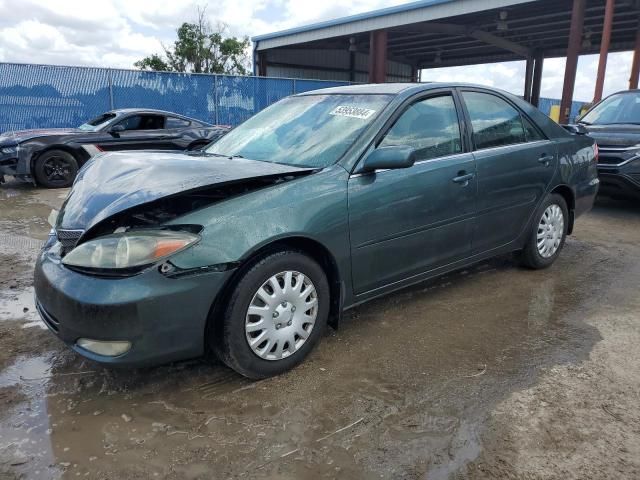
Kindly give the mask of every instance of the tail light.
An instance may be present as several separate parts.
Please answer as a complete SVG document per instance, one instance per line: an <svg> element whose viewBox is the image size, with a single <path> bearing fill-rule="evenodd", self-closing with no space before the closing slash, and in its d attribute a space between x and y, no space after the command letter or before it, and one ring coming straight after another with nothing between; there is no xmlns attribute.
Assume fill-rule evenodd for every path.
<svg viewBox="0 0 640 480"><path fill-rule="evenodd" d="M599 159L599 148L597 144L598 143L594 143L594 154L595 162L598 163Z"/></svg>

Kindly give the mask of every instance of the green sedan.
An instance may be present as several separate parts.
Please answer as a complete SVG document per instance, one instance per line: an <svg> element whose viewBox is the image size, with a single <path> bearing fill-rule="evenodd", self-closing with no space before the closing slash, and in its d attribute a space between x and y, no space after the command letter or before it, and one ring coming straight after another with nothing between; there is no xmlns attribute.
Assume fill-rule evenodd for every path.
<svg viewBox="0 0 640 480"><path fill-rule="evenodd" d="M78 353L102 363L117 366L151 365L213 353L230 367L251 379L280 374L301 362L321 338L327 325L337 326L343 311L373 298L501 254L512 252L529 268L546 268L557 259L576 218L590 209L598 189L596 148L591 138L565 130L529 104L505 92L477 86L433 83L362 85L319 90L285 98L240 125L203 152L114 152L96 156L81 169L37 262L35 272L37 308L49 329Z"/></svg>

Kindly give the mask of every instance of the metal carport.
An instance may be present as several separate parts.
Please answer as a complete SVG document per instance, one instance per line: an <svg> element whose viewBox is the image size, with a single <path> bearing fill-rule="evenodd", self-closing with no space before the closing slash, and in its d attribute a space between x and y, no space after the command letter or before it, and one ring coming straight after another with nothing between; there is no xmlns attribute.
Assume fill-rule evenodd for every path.
<svg viewBox="0 0 640 480"><path fill-rule="evenodd" d="M526 59L527 65L523 88L525 98L538 105L544 59L552 57L567 57L560 119L566 122L573 93L578 58L580 54L602 53L594 97L597 101L601 95L608 52L635 50L629 88L637 88L640 63L640 0L421 0L416 2L269 34L254 37L254 68L257 75L373 82L417 81L421 70L438 67L470 65Z"/></svg>

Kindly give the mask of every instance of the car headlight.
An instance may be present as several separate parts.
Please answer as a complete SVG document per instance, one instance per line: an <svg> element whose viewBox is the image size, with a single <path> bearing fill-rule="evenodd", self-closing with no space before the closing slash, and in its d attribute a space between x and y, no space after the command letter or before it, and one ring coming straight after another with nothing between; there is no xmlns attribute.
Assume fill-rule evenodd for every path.
<svg viewBox="0 0 640 480"><path fill-rule="evenodd" d="M4 154L10 154L17 153L18 147L17 145L13 145L13 146L4 147L0 148L0 152Z"/></svg>
<svg viewBox="0 0 640 480"><path fill-rule="evenodd" d="M146 266L157 262L186 248L198 241L200 237L195 234L181 231L161 230L151 230L147 231L133 231L108 235L88 241L77 246L63 258L62 263L68 266L93 269L126 269Z"/></svg>

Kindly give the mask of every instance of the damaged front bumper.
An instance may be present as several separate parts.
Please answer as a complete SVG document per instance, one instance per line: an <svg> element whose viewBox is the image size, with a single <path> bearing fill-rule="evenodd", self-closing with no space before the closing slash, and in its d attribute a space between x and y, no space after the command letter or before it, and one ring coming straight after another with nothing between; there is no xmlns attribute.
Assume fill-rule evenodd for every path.
<svg viewBox="0 0 640 480"><path fill-rule="evenodd" d="M25 180L29 180L32 178L28 167L28 163L21 155L20 147L17 145L0 145L0 183L5 182L5 175L13 176L13 177Z"/></svg>
<svg viewBox="0 0 640 480"><path fill-rule="evenodd" d="M74 350L84 356L98 362L118 366L136 367L153 365L200 356L205 352L205 329L210 310L216 296L232 273L232 271L202 273L174 278L166 276L155 267L150 267L138 275L122 278L101 278L76 272L64 266L57 255L45 249L36 261L35 282L36 306L44 322L51 331ZM105 342L131 342L128 352L116 356L99 355L78 345L78 339L89 339Z"/></svg>

